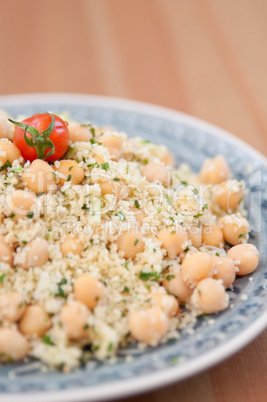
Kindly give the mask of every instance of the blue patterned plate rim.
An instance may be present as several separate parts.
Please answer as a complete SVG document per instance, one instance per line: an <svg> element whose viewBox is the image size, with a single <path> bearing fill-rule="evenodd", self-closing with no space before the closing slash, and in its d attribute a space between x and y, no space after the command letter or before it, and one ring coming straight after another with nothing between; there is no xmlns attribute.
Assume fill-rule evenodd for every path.
<svg viewBox="0 0 267 402"><path fill-rule="evenodd" d="M226 341L199 356L174 367L168 367L150 374L148 373L128 379L122 379L94 386L52 391L44 391L16 393L8 393L2 394L6 402L39 402L79 401L108 400L132 395L154 389L189 377L215 365L235 353L250 342L267 327L267 311L263 311L259 317L242 330ZM141 102L97 95L86 95L62 93L43 93L35 94L6 95L0 97L0 110L14 106L39 105L47 105L51 104L64 107L68 105L87 107L97 107L132 112L140 115L159 116L171 122L179 123L208 134L219 140L223 140L244 152L267 169L267 161L265 157L249 145L226 131L192 116L163 107Z"/></svg>

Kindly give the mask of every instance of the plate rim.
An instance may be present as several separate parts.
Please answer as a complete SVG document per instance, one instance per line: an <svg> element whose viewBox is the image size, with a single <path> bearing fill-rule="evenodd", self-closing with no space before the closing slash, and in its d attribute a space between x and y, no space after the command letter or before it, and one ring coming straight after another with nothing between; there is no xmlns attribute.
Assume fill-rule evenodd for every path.
<svg viewBox="0 0 267 402"><path fill-rule="evenodd" d="M239 351L261 333L267 326L267 310L246 329L215 349L205 353L193 360L170 368L164 369L152 374L147 374L143 376L130 379L116 381L112 383L108 383L103 386L100 385L73 389L46 392L3 394L6 402L45 402L49 400L52 402L66 401L107 400L140 394L140 393L157 389L175 382L183 380L201 372L228 358ZM144 114L157 115L187 124L196 128L204 130L213 136L225 139L256 158L267 167L267 158L249 144L227 131L217 126L198 118L176 110L144 102L108 96L66 93L35 93L8 95L4 95L0 96L0 109L9 106L15 105L24 102L30 103L30 102L64 104L91 105L103 107L111 107L119 109L130 110Z"/></svg>

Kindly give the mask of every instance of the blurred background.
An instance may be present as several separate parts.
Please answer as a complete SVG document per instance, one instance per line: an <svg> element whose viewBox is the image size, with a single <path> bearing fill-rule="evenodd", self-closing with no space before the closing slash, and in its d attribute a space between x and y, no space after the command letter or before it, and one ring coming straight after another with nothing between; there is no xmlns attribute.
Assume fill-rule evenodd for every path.
<svg viewBox="0 0 267 402"><path fill-rule="evenodd" d="M39 92L69 92L107 95L145 101L177 109L212 122L234 133L267 154L267 78L267 0L47 0L43 1L29 0L0 0L0 94Z"/></svg>
<svg viewBox="0 0 267 402"><path fill-rule="evenodd" d="M107 95L144 101L172 108L204 119L232 132L267 155L267 0L44 0L0 0L0 95L37 92L59 92ZM255 341L232 358L210 370L184 382L127 401L176 401L178 397L182 401L224 402L229 401L266 401L267 385L265 380L267 369L266 357L267 341L267 331Z"/></svg>

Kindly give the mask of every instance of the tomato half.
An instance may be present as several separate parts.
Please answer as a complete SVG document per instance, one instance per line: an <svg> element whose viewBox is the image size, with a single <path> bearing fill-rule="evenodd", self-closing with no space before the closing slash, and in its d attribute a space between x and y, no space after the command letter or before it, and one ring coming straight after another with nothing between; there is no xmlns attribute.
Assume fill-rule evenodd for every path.
<svg viewBox="0 0 267 402"><path fill-rule="evenodd" d="M54 117L54 126L53 130L47 139L51 140L54 145L54 153L46 158L45 157L46 154L51 151L52 148L46 148L44 152L44 156L42 159L49 161L54 161L58 159L64 155L67 150L69 143L69 133L67 123L63 121L60 117L56 115L51 115L48 113L39 113L41 114L36 114L22 121L21 123L33 127L39 131L41 137L43 131L48 129L52 121L52 116ZM37 152L36 148L28 145L25 140L24 135L25 130L16 126L13 137L13 142L19 149L24 159L32 162L34 160L38 158ZM26 135L30 139L34 139L34 136L27 131ZM12 121L14 124L16 123Z"/></svg>

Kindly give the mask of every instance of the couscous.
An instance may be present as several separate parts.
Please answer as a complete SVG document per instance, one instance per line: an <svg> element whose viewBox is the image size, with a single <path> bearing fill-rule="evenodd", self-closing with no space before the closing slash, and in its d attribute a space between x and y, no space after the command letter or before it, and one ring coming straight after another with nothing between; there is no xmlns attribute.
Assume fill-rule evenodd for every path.
<svg viewBox="0 0 267 402"><path fill-rule="evenodd" d="M245 193L244 183L233 178L227 162L221 154L205 161L198 174L191 172L189 165L181 164L176 168L173 156L165 146L153 144L140 138L130 138L110 127L96 127L89 123L80 123L48 113L41 113L25 119L10 120L3 111L0 117L0 362L18 361L31 356L39 359L51 367L68 371L92 358L105 359L116 355L118 349L136 341L140 347L157 345L179 336L179 329L184 328L200 314L213 314L227 308L229 300L227 289L231 288L236 276L249 274L257 268L259 253L255 246L248 243L249 225L243 205Z"/></svg>

